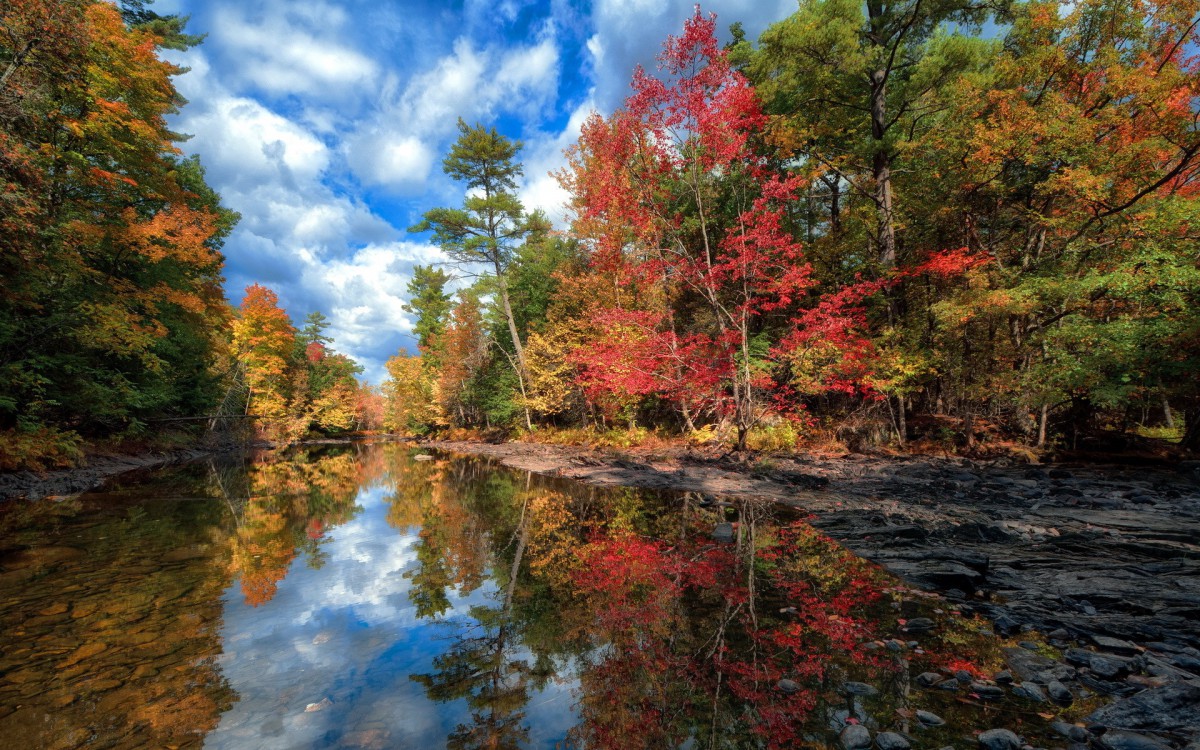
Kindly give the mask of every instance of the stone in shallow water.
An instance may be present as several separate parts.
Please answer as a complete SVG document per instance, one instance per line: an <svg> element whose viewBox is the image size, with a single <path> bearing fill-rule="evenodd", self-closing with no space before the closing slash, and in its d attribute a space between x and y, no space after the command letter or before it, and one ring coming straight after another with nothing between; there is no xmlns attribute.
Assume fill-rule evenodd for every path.
<svg viewBox="0 0 1200 750"><path fill-rule="evenodd" d="M903 629L910 633L922 633L930 631L934 629L934 623L930 618L918 617L907 621Z"/></svg>
<svg viewBox="0 0 1200 750"><path fill-rule="evenodd" d="M875 746L880 750L910 750L911 744L907 738L900 734L895 732L882 732L875 737Z"/></svg>
<svg viewBox="0 0 1200 750"><path fill-rule="evenodd" d="M1073 702L1073 696L1071 692L1067 687L1057 680L1049 680L1046 685L1047 692L1052 700L1065 705Z"/></svg>
<svg viewBox="0 0 1200 750"><path fill-rule="evenodd" d="M1010 730L1006 729L993 729L981 733L978 737L979 744L986 750L1020 750L1022 746L1022 742L1018 736Z"/></svg>
<svg viewBox="0 0 1200 750"><path fill-rule="evenodd" d="M878 689L868 684L860 682L846 682L843 686L843 692L848 695L852 695L873 696L878 694Z"/></svg>
<svg viewBox="0 0 1200 750"><path fill-rule="evenodd" d="M839 741L844 750L864 750L870 747L871 743L871 738L869 730L865 726L858 724L853 724L845 727L841 732L839 736Z"/></svg>
<svg viewBox="0 0 1200 750"><path fill-rule="evenodd" d="M1001 687L973 681L970 685L970 691L985 700L997 700L1004 697L1004 692Z"/></svg>
<svg viewBox="0 0 1200 750"><path fill-rule="evenodd" d="M915 715L918 721L925 726L941 726L945 724L945 720L939 716L931 712L922 710L917 710Z"/></svg>
<svg viewBox="0 0 1200 750"><path fill-rule="evenodd" d="M1028 682L1023 682L1013 689L1013 693L1019 696L1038 703L1045 702L1047 699L1046 695L1036 683Z"/></svg>
<svg viewBox="0 0 1200 750"><path fill-rule="evenodd" d="M1156 738L1124 730L1109 730L1100 739L1100 744L1108 750L1170 750L1170 746Z"/></svg>

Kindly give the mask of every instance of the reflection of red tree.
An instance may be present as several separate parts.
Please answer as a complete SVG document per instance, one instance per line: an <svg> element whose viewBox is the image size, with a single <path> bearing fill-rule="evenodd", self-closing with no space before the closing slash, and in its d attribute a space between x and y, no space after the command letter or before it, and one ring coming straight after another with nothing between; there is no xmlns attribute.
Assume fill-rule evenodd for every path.
<svg viewBox="0 0 1200 750"><path fill-rule="evenodd" d="M696 709L710 715L704 727L740 723L771 747L787 747L802 739L801 730L818 704L833 652L867 675L887 666L859 644L872 639L865 615L883 596L878 571L803 524L775 530L771 541L749 539L743 547L716 547L706 537L669 545L624 532L597 536L579 551L580 565L571 580L592 614L595 661L580 674L582 724L573 731L573 739L588 747L615 748L675 746L696 732ZM683 614L689 601L709 599L708 619ZM787 604L789 615L782 617L762 602ZM785 678L794 682L785 693L777 684Z"/></svg>
<svg viewBox="0 0 1200 750"><path fill-rule="evenodd" d="M580 675L582 723L571 732L580 746L601 748L676 747L686 736L678 725L687 713L686 695L676 677L682 661L671 647L672 635L682 624L677 602L682 589L670 574L669 558L662 544L630 534L599 536L580 550L581 564L572 577L572 582L595 616L594 645L602 650L603 657Z"/></svg>

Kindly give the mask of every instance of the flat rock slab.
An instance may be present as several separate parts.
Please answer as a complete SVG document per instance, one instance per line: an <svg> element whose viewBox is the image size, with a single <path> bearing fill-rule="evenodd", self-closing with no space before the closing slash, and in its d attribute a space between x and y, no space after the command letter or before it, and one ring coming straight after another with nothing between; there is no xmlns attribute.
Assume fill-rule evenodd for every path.
<svg viewBox="0 0 1200 750"><path fill-rule="evenodd" d="M1183 682L1176 682L1162 687L1148 689L1099 709L1086 718L1089 723L1122 730L1137 730L1153 732L1200 734L1200 685Z"/></svg>

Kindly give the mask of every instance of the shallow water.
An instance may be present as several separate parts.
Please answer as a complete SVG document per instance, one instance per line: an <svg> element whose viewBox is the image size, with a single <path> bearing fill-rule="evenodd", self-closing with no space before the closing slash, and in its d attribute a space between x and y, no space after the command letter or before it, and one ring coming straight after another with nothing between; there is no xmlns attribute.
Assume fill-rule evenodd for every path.
<svg viewBox="0 0 1200 750"><path fill-rule="evenodd" d="M198 464L121 480L100 493L3 508L0 525L0 745L15 748L518 748L757 747L832 744L846 722L907 733L916 748L973 742L971 732L1003 725L1034 737L1046 723L1030 705L987 704L966 692L920 691L909 680L920 671L967 669L985 673L999 666L997 640L980 634L987 624L958 617L939 600L905 588L769 503L717 503L711 498L586 487L498 468L478 459L444 456L417 461L409 448L386 444L248 458L242 462ZM949 722L944 728L921 728L914 710L932 710ZM905 633L906 622L921 615L934 619L931 633ZM867 683L880 693L866 696L846 681Z"/></svg>

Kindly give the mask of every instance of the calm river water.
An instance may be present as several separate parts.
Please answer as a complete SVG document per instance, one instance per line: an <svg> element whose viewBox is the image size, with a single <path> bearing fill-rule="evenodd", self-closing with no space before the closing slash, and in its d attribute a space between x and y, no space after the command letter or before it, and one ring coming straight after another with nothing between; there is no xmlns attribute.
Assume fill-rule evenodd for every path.
<svg viewBox="0 0 1200 750"><path fill-rule="evenodd" d="M622 748L788 747L833 743L847 723L904 732L915 747L940 748L994 725L1034 732L1037 715L1019 706L990 706L944 691L918 691L909 677L928 670L988 672L999 667L997 645L982 622L963 619L938 599L910 591L769 503L721 503L706 497L594 488L537 478L470 458L424 455L402 445L382 444L299 451L182 467L117 481L100 493L0 508L0 746L7 748ZM948 724L930 729L913 718L917 709L935 711Z"/></svg>

